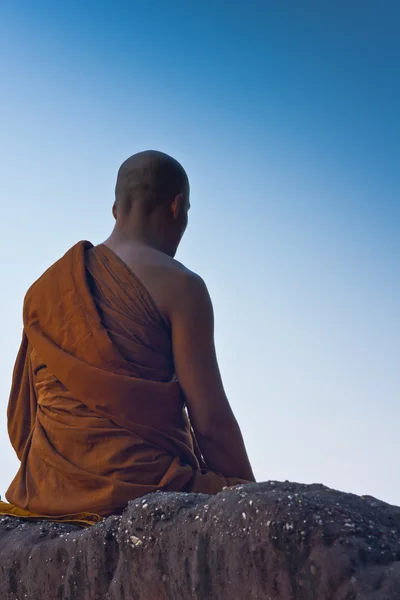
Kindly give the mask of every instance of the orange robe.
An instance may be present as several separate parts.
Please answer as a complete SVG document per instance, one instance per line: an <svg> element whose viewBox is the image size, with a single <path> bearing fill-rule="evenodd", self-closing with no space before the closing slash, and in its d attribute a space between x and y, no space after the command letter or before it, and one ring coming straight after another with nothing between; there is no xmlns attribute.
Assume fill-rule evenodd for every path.
<svg viewBox="0 0 400 600"><path fill-rule="evenodd" d="M122 511L129 501L156 490L215 493L242 480L228 479L207 469L198 449L186 414L183 394L174 372L170 329L147 290L126 264L104 245L94 247L88 242L79 242L43 274L28 291L24 304L24 330L22 344L16 361L8 409L8 428L11 442L21 462L20 469L5 495L10 504L0 502L0 513L33 518L43 517L85 525L94 523L105 516Z"/></svg>

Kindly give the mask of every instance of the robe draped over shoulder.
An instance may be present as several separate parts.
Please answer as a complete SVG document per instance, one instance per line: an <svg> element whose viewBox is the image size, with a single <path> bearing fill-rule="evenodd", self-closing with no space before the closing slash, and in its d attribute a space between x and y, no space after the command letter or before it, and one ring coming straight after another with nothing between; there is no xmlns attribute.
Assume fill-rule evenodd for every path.
<svg viewBox="0 0 400 600"><path fill-rule="evenodd" d="M240 483L240 479L228 479L207 469L199 451L185 409L185 399L174 371L170 328L145 287L123 261L104 245L94 246L88 242L80 242L73 247L32 285L25 298L23 311L24 329L22 342L15 365L8 409L8 429L11 442L21 463L17 474L5 495L10 504L0 502L0 513L31 518L46 518L84 525L94 523L103 517L122 511L129 501L156 490L216 493L225 486Z"/></svg>

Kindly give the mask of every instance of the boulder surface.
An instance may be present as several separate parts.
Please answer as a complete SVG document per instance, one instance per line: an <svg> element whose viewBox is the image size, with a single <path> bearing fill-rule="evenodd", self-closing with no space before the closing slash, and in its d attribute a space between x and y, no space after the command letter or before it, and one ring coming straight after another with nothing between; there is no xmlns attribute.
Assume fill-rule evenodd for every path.
<svg viewBox="0 0 400 600"><path fill-rule="evenodd" d="M81 529L76 526L46 522L29 522L13 517L0 517L0 600L240 600L400 600L400 508L391 506L368 496L360 497L335 491L320 485L303 485L292 483L268 482L235 486L214 496L178 493L155 493L130 503L122 515L108 518L93 527Z"/></svg>

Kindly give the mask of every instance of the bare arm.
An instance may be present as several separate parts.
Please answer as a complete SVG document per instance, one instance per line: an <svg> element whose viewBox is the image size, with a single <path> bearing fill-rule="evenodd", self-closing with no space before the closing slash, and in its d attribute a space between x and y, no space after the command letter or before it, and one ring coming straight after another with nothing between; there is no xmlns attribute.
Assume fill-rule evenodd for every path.
<svg viewBox="0 0 400 600"><path fill-rule="evenodd" d="M214 340L214 321L212 303L207 289L202 279L193 274L179 274L180 280L174 295L174 301L170 316L172 328L173 349L176 372L186 398L188 410L192 425L202 453L209 468L227 477L234 477L255 481L240 430L224 390L217 361Z"/></svg>

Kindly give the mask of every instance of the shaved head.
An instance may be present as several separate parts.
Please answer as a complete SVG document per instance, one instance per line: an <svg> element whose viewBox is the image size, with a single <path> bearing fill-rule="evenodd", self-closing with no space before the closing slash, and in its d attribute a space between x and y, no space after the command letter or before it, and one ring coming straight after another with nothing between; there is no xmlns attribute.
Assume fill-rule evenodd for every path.
<svg viewBox="0 0 400 600"><path fill-rule="evenodd" d="M126 160L119 168L115 190L116 210L121 216L129 215L134 205L138 206L144 214L150 215L158 206L169 203L180 194L188 198L189 190L189 183L187 175L180 163L170 156L161 152L150 150L135 154Z"/></svg>

